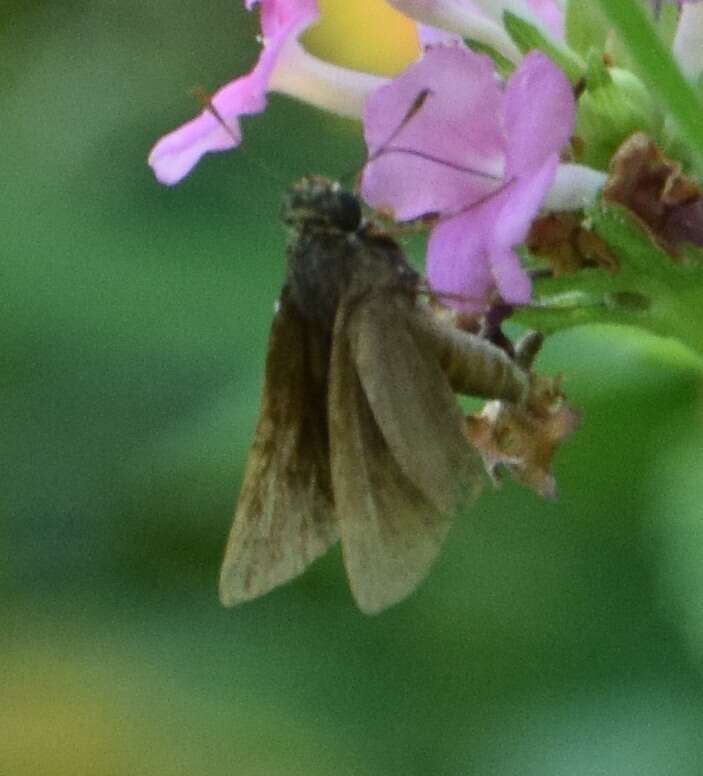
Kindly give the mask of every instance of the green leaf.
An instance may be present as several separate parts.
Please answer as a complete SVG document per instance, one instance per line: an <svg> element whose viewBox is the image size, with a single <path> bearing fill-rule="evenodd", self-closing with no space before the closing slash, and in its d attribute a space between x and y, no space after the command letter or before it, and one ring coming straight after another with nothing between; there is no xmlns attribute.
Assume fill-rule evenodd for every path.
<svg viewBox="0 0 703 776"><path fill-rule="evenodd" d="M633 63L626 48L618 37L608 34L612 29L612 25L607 15L594 3L581 0L568 0L565 17L566 39L569 47L583 57L586 58L591 50L605 51L613 64L622 67L632 67ZM656 25L657 33L666 46L669 47L674 35L678 19L679 12L677 3L662 3ZM652 17L652 0L638 0L640 7L644 8L648 17Z"/></svg>
<svg viewBox="0 0 703 776"><path fill-rule="evenodd" d="M467 46L477 53L487 54L492 59L496 70L503 79L507 79L514 71L517 65L499 52L492 46L483 42L468 38L463 40Z"/></svg>
<svg viewBox="0 0 703 776"><path fill-rule="evenodd" d="M568 48L557 43L545 35L538 27L509 11L503 11L503 22L506 30L517 47L523 54L535 49L542 51L562 69L572 83L576 83L583 77L585 70L585 63L577 54Z"/></svg>
<svg viewBox="0 0 703 776"><path fill-rule="evenodd" d="M607 18L597 6L590 2L570 0L567 4L565 22L567 43L570 48L585 59L593 48L601 51L605 49L609 26Z"/></svg>

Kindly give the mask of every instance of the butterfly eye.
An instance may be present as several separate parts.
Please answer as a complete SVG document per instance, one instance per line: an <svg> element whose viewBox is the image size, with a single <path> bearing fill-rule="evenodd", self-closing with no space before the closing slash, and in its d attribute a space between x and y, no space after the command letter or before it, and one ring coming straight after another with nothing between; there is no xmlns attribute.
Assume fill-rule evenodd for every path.
<svg viewBox="0 0 703 776"><path fill-rule="evenodd" d="M334 210L332 216L335 226L345 231L354 232L359 228L362 218L361 206L357 197L348 192L340 192L337 197Z"/></svg>

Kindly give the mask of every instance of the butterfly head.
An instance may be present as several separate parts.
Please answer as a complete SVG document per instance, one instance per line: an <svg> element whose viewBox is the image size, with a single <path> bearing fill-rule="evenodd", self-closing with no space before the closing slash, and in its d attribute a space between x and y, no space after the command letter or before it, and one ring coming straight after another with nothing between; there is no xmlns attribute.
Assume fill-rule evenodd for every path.
<svg viewBox="0 0 703 776"><path fill-rule="evenodd" d="M354 194L341 188L339 183L320 176L306 176L289 189L284 198L282 214L282 219L286 225L296 230L311 226L327 230L346 232L356 232L362 224L362 212L360 202Z"/></svg>

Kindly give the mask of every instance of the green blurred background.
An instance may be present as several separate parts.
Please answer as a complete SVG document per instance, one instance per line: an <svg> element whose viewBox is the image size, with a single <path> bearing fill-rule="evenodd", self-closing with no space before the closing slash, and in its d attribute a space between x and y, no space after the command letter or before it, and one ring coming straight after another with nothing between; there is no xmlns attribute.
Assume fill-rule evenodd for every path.
<svg viewBox="0 0 703 776"><path fill-rule="evenodd" d="M541 357L542 372L564 372L569 396L584 413L583 427L567 442L556 463L561 498L552 504L508 482L459 519L430 578L413 597L375 619L361 615L350 600L337 548L295 583L234 611L219 608L215 582L257 410L268 326L283 270L278 205L283 188L305 172L346 175L364 159L357 125L274 96L267 114L245 122L246 144L237 152L208 158L180 187L159 187L144 162L153 141L197 111L189 87L213 88L252 65L257 23L237 2L61 2L6 2L1 22L2 262L0 437L1 490L0 776L231 774L274 776L281 774L500 774L703 774L703 504L700 370L678 347L628 331L581 329L553 337Z"/></svg>

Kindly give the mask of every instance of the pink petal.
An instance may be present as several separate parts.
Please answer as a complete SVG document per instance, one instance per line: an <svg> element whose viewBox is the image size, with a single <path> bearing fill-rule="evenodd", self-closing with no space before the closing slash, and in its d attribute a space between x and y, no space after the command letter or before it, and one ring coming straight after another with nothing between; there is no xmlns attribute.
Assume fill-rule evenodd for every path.
<svg viewBox="0 0 703 776"><path fill-rule="evenodd" d="M148 160L158 180L162 183L169 185L175 184L187 175L205 153L230 149L236 147L241 141L241 133L238 116L246 112L258 112L265 108L265 99L263 90L247 90L246 86L251 86L251 74L229 84L216 93L211 101L218 113L228 125L226 129L209 109L204 110L200 115L159 140L151 150ZM243 106L248 100L250 111L243 110ZM258 96L260 105L255 104Z"/></svg>
<svg viewBox="0 0 703 776"><path fill-rule="evenodd" d="M455 211L481 198L494 189L502 175L504 141L499 126L503 97L496 81L490 59L459 46L451 45L430 48L423 59L410 67L387 86L381 88L367 99L364 115L364 129L370 156L362 181L363 196L374 208L390 208L399 220L410 219L429 212ZM423 104L412 114L412 106L424 91L428 93Z"/></svg>
<svg viewBox="0 0 703 776"><path fill-rule="evenodd" d="M319 18L319 9L317 0L261 0L261 27L262 33L267 43L271 40L282 38L286 39L293 34L297 37L301 32ZM247 9L251 9L252 5L251 0L247 4Z"/></svg>
<svg viewBox="0 0 703 776"><path fill-rule="evenodd" d="M488 240L489 246L488 251L491 269L499 293L506 302L513 304L526 304L531 298L531 283L526 273L521 267L520 260L512 248L525 240L531 224L554 180L558 164L558 158L555 153L533 175L514 180L506 185L503 191L494 198L492 216L492 231Z"/></svg>
<svg viewBox="0 0 703 776"><path fill-rule="evenodd" d="M510 248L494 248L490 253L490 265L495 285L502 299L509 304L526 304L530 301L532 288L530 278L522 267L518 255Z"/></svg>
<svg viewBox="0 0 703 776"><path fill-rule="evenodd" d="M486 249L486 231L490 226L486 218L486 206L478 205L443 221L435 227L428 242L426 271L429 284L435 293L461 296L463 300L447 298L443 302L458 309L475 312L485 308L494 283Z"/></svg>
<svg viewBox="0 0 703 776"><path fill-rule="evenodd" d="M506 178L522 175L539 166L552 154L559 153L573 132L575 119L575 100L571 86L562 71L540 52L535 51L528 54L510 79L506 90L504 128L507 140L507 155Z"/></svg>
<svg viewBox="0 0 703 776"><path fill-rule="evenodd" d="M463 42L461 36L455 33L449 32L437 27L419 23L417 26L420 43L423 49L434 46L441 45L459 45Z"/></svg>
<svg viewBox="0 0 703 776"><path fill-rule="evenodd" d="M534 175L514 180L485 201L441 222L433 231L428 244L427 273L430 286L437 292L456 294L466 297L465 303L447 302L462 309L476 311L482 309L488 303L490 293L495 289L506 302L516 304L528 303L531 293L531 283L512 247L523 241L547 191L555 176L558 160L554 154Z"/></svg>
<svg viewBox="0 0 703 776"><path fill-rule="evenodd" d="M542 203L554 180L558 164L558 156L554 153L533 174L519 178L507 183L503 191L494 197L494 208L492 216L492 244L496 246L511 247L524 241L532 221L538 213Z"/></svg>
<svg viewBox="0 0 703 776"><path fill-rule="evenodd" d="M160 139L152 149L148 160L158 180L166 184L175 184L187 175L205 153L235 148L242 141L238 117L261 112L266 108L266 94L271 76L288 42L295 42L298 35L318 17L317 3L312 0L264 0L261 4L261 21L264 34L264 47L254 68L250 73L231 82L217 92L210 101L218 116L208 108L197 117ZM249 2L246 7L251 8L254 2Z"/></svg>
<svg viewBox="0 0 703 776"><path fill-rule="evenodd" d="M552 36L562 41L565 36L565 25L564 10L556 0L527 0L530 7L543 23L545 27Z"/></svg>

